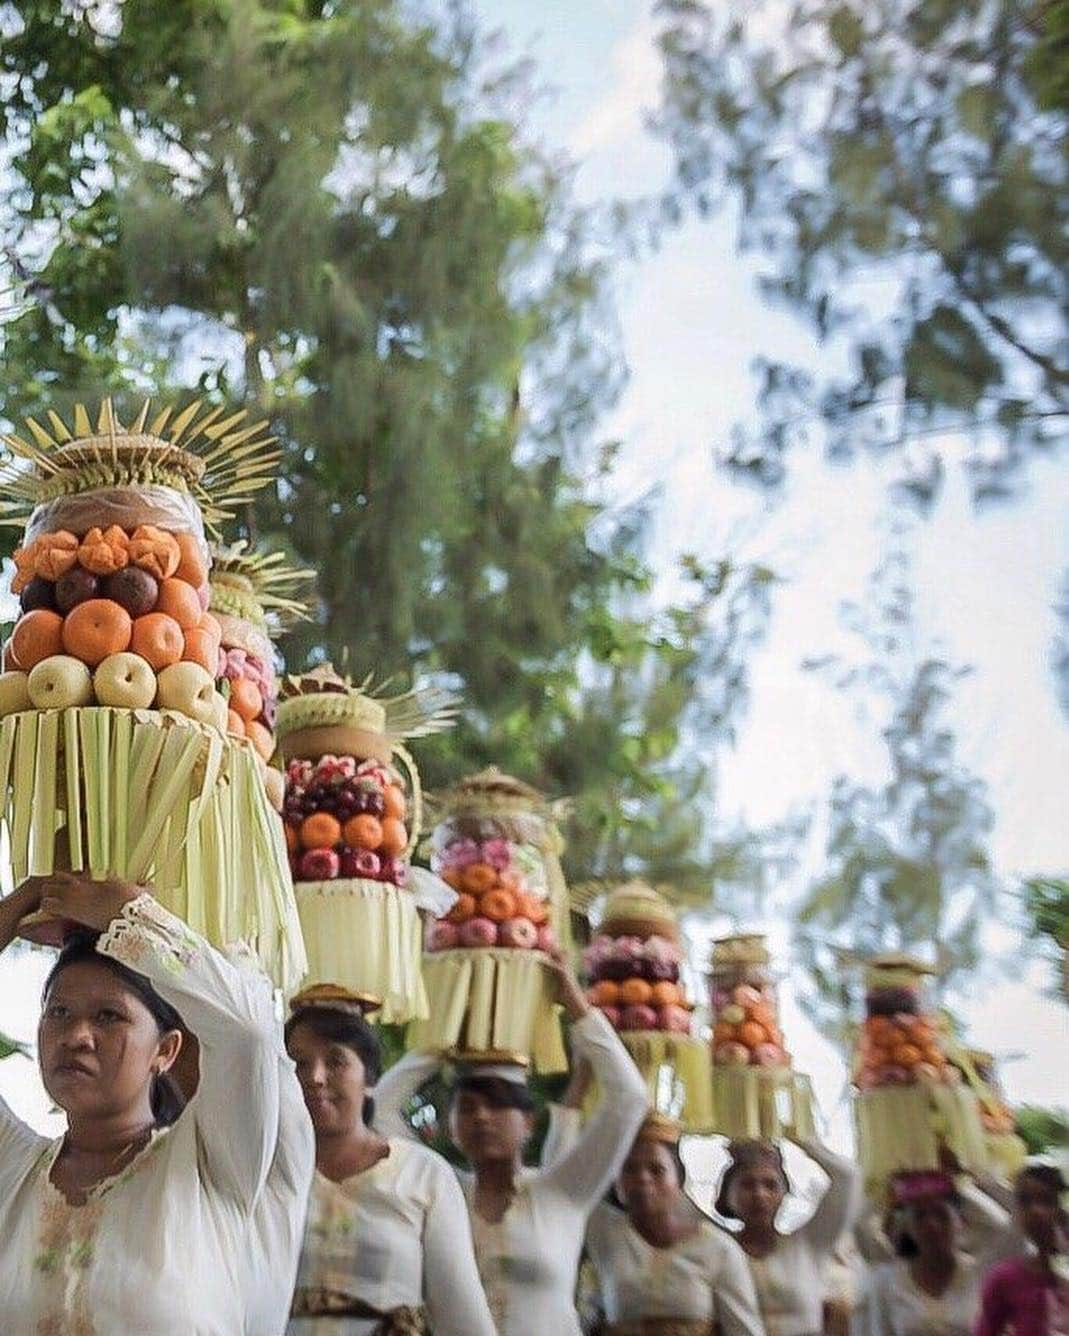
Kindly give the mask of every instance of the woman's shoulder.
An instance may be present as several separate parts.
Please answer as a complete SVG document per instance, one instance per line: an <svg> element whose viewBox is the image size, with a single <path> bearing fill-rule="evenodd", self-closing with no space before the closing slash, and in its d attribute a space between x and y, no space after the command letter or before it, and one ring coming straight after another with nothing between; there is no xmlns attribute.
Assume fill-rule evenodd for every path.
<svg viewBox="0 0 1069 1336"><path fill-rule="evenodd" d="M996 1263L988 1268L984 1276L984 1286L985 1290L997 1288L1002 1285L1010 1285L1019 1283L1030 1278L1033 1273L1026 1258L1022 1257L1011 1257Z"/></svg>
<svg viewBox="0 0 1069 1336"><path fill-rule="evenodd" d="M387 1140L390 1148L389 1155L380 1163L396 1177L403 1177L434 1183L456 1179L456 1173L451 1164L437 1152L419 1143L403 1137L389 1136Z"/></svg>

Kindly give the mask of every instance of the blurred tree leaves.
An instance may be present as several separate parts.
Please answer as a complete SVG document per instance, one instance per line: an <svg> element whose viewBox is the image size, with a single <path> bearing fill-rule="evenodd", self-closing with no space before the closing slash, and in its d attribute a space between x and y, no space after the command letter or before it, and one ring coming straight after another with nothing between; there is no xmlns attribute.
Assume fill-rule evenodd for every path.
<svg viewBox="0 0 1069 1336"><path fill-rule="evenodd" d="M1032 878L1024 884L1025 909L1032 936L1045 942L1053 951L1061 996L1069 1002L1069 880L1054 878Z"/></svg>
<svg viewBox="0 0 1069 1336"><path fill-rule="evenodd" d="M1 222L34 304L5 329L0 413L9 419L113 391L125 411L143 394L185 391L246 402L270 418L286 452L281 484L240 518L246 533L287 547L319 572L320 614L284 646L291 663L350 652L353 670L430 674L462 691L468 710L463 728L420 749L431 784L491 761L577 803L569 871L609 876L641 869L678 878L706 898L724 857L738 871L753 843L743 832L720 850L712 834L714 755L745 699L745 653L762 631L774 577L758 567L687 568L679 606L651 611L644 515L615 515L599 501L615 452L596 433L624 378L607 291L613 227L573 203L566 168L534 149L514 111L531 96L524 69L495 65L460 6L421 9L392 0L163 0L119 7L30 0L4 12L1 121L14 177Z"/></svg>
<svg viewBox="0 0 1069 1336"><path fill-rule="evenodd" d="M821 437L835 459L869 448L880 452L953 429L969 434L971 479L977 498L1005 495L1022 460L1063 437L1069 404L1069 210L1066 103L1069 6L1062 0L1022 8L1014 2L796 0L789 4L660 0L657 6L666 88L657 126L676 151L677 181L669 217L685 202L706 213L730 195L741 203L741 245L764 256L762 290L806 319L818 337L846 349L847 371L825 379L779 363L759 366L761 423L756 431L740 429L725 454L729 466L769 487L782 483L792 447ZM924 466L901 495L922 506L931 502L943 472Z"/></svg>

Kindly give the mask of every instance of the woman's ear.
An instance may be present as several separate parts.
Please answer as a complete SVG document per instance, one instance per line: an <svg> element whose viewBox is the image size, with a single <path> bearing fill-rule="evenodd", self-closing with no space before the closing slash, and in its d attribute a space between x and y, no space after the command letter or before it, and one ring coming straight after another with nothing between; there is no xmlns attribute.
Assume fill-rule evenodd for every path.
<svg viewBox="0 0 1069 1336"><path fill-rule="evenodd" d="M154 1066L156 1073L161 1075L170 1070L176 1061L183 1045L183 1035L181 1030L176 1029L165 1032L160 1038L157 1057Z"/></svg>

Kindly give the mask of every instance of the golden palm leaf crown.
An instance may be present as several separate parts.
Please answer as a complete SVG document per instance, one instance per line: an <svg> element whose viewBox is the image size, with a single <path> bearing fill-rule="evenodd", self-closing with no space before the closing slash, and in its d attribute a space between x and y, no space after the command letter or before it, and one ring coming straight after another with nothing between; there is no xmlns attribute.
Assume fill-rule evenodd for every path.
<svg viewBox="0 0 1069 1336"><path fill-rule="evenodd" d="M311 615L309 601L315 577L314 571L290 567L284 552L252 548L245 539L230 545L215 543L210 544L212 559L210 578L213 610L250 622L266 632L280 634Z"/></svg>

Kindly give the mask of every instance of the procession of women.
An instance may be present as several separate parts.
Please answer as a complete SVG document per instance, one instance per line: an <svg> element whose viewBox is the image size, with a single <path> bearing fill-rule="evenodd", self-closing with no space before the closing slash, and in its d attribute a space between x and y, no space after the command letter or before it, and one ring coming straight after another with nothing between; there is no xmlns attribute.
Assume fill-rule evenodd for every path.
<svg viewBox="0 0 1069 1336"><path fill-rule="evenodd" d="M927 963L898 953L868 959L851 1069L855 1151L832 1152L807 1074L796 1068L780 1009L777 961L761 933L724 935L696 973L671 895L637 881L577 897L563 875L559 808L552 798L492 766L428 794L416 763L421 739L452 726L464 704L436 687L404 690L322 664L281 674L273 638L302 611L312 575L226 534L234 506L274 478L279 451L260 423L202 403L140 410L125 423L107 401L11 434L0 491L22 528L13 591L21 603L0 676L0 810L13 890L0 901L0 950L23 938L51 953L36 1041L41 1080L66 1129L48 1140L0 1104L0 1330L13 1336L406 1336L711 1336L926 1336L1068 1336L1066 1183L1055 1164L1027 1159L989 1056L967 1049L930 998ZM728 1149L712 1204L688 1191L688 1154L713 1136ZM789 1165L807 1160L824 1185L814 1210L799 1210Z"/></svg>

